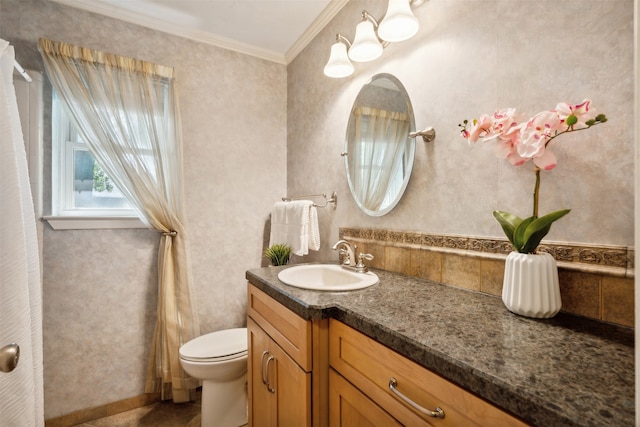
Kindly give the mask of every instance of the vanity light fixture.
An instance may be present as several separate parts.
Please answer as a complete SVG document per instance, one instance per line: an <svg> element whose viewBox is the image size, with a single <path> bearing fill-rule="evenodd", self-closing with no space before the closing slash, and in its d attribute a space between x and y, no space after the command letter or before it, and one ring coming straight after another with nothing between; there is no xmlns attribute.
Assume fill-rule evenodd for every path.
<svg viewBox="0 0 640 427"><path fill-rule="evenodd" d="M378 27L378 23L366 10L362 12L362 20L357 26L354 41L348 53L350 59L357 62L367 62L372 61L380 57L383 52L383 45L376 32Z"/></svg>
<svg viewBox="0 0 640 427"><path fill-rule="evenodd" d="M354 73L354 67L349 58L347 51L347 49L351 47L351 44L348 39L339 33L336 36L336 41L332 46L329 60L324 68L324 74L329 77L338 78L346 77Z"/></svg>
<svg viewBox="0 0 640 427"><path fill-rule="evenodd" d="M324 68L324 74L329 77L338 78L350 76L354 71L354 67L351 61L360 62L373 61L381 56L385 47L391 42L404 41L415 35L419 28L418 19L413 15L411 8L422 4L426 0L388 0L387 13L380 24L364 9L362 13L362 20L357 26L353 44L345 37L340 34L336 35L336 42L332 45L329 60Z"/></svg>
<svg viewBox="0 0 640 427"><path fill-rule="evenodd" d="M410 0L389 0L387 11L378 28L378 36L383 40L390 42L398 42L408 40L416 34L419 28L418 20L411 11L411 7L422 3L424 1Z"/></svg>

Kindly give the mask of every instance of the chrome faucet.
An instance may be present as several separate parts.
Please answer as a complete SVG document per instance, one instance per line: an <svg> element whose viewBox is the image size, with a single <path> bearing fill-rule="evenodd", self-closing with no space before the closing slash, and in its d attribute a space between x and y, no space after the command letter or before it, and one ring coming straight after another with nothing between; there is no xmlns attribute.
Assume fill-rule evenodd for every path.
<svg viewBox="0 0 640 427"><path fill-rule="evenodd" d="M338 250L339 255L343 255L342 264L344 266L349 266L354 265L356 261L354 251L357 246L352 246L348 241L344 240L340 240L332 246L332 250ZM344 249L339 247L344 246Z"/></svg>
<svg viewBox="0 0 640 427"><path fill-rule="evenodd" d="M343 255L342 267L353 270L359 273L364 273L368 272L368 267L364 265L364 260L372 260L375 258L370 254L360 253L358 256L356 262L355 252L357 248L356 244L352 246L347 240L340 240L332 246L332 250L338 250L339 254ZM340 247L344 245L344 249Z"/></svg>

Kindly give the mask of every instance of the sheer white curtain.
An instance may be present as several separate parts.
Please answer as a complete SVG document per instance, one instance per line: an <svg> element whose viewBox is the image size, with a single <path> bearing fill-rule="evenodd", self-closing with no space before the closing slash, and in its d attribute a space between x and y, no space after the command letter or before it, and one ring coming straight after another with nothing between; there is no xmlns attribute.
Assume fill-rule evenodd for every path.
<svg viewBox="0 0 640 427"><path fill-rule="evenodd" d="M410 123L408 114L366 107L362 107L354 111L356 119L355 133L355 140L362 142L354 145L354 151L348 155L358 160L349 163L352 168L349 173L354 181L354 187L359 190L358 198L366 208L375 211L380 209L390 188L398 178L403 179L404 156L406 152Z"/></svg>
<svg viewBox="0 0 640 427"><path fill-rule="evenodd" d="M176 403L190 400L190 392L200 383L183 372L179 359L179 346L199 335L199 324L192 290L190 269L187 253L188 242L185 222L182 182L182 148L179 112L172 68L40 38L39 46L48 76L57 92L65 102L66 110L98 163L140 213L144 222L161 233L161 238L158 261L158 316L148 369L146 392L162 392L162 399L172 398Z"/></svg>
<svg viewBox="0 0 640 427"><path fill-rule="evenodd" d="M17 366L11 373L0 373L0 426L44 426L42 328L42 297L39 253L34 208L29 181L26 155L13 80L14 51L7 41L0 39L0 255L0 347L16 342L20 347L20 357Z"/></svg>

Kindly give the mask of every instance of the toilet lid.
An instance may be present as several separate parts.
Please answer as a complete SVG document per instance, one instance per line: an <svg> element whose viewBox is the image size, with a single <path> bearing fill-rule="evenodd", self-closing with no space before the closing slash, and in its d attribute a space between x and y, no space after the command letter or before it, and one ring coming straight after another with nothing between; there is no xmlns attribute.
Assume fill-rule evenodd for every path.
<svg viewBox="0 0 640 427"><path fill-rule="evenodd" d="M180 356L187 360L200 361L215 359L222 359L227 360L237 357L241 357L247 354L247 328L237 328L219 331L203 335L192 340L180 347Z"/></svg>

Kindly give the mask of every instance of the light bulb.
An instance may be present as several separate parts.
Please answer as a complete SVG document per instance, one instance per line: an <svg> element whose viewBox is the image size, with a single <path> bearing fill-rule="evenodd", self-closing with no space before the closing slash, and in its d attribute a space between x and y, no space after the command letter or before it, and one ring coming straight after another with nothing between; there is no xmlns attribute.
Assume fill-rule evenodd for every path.
<svg viewBox="0 0 640 427"><path fill-rule="evenodd" d="M378 34L381 39L390 42L398 42L406 40L414 36L418 32L419 24L418 20L412 13L409 0L389 0L387 12L378 28Z"/></svg>

